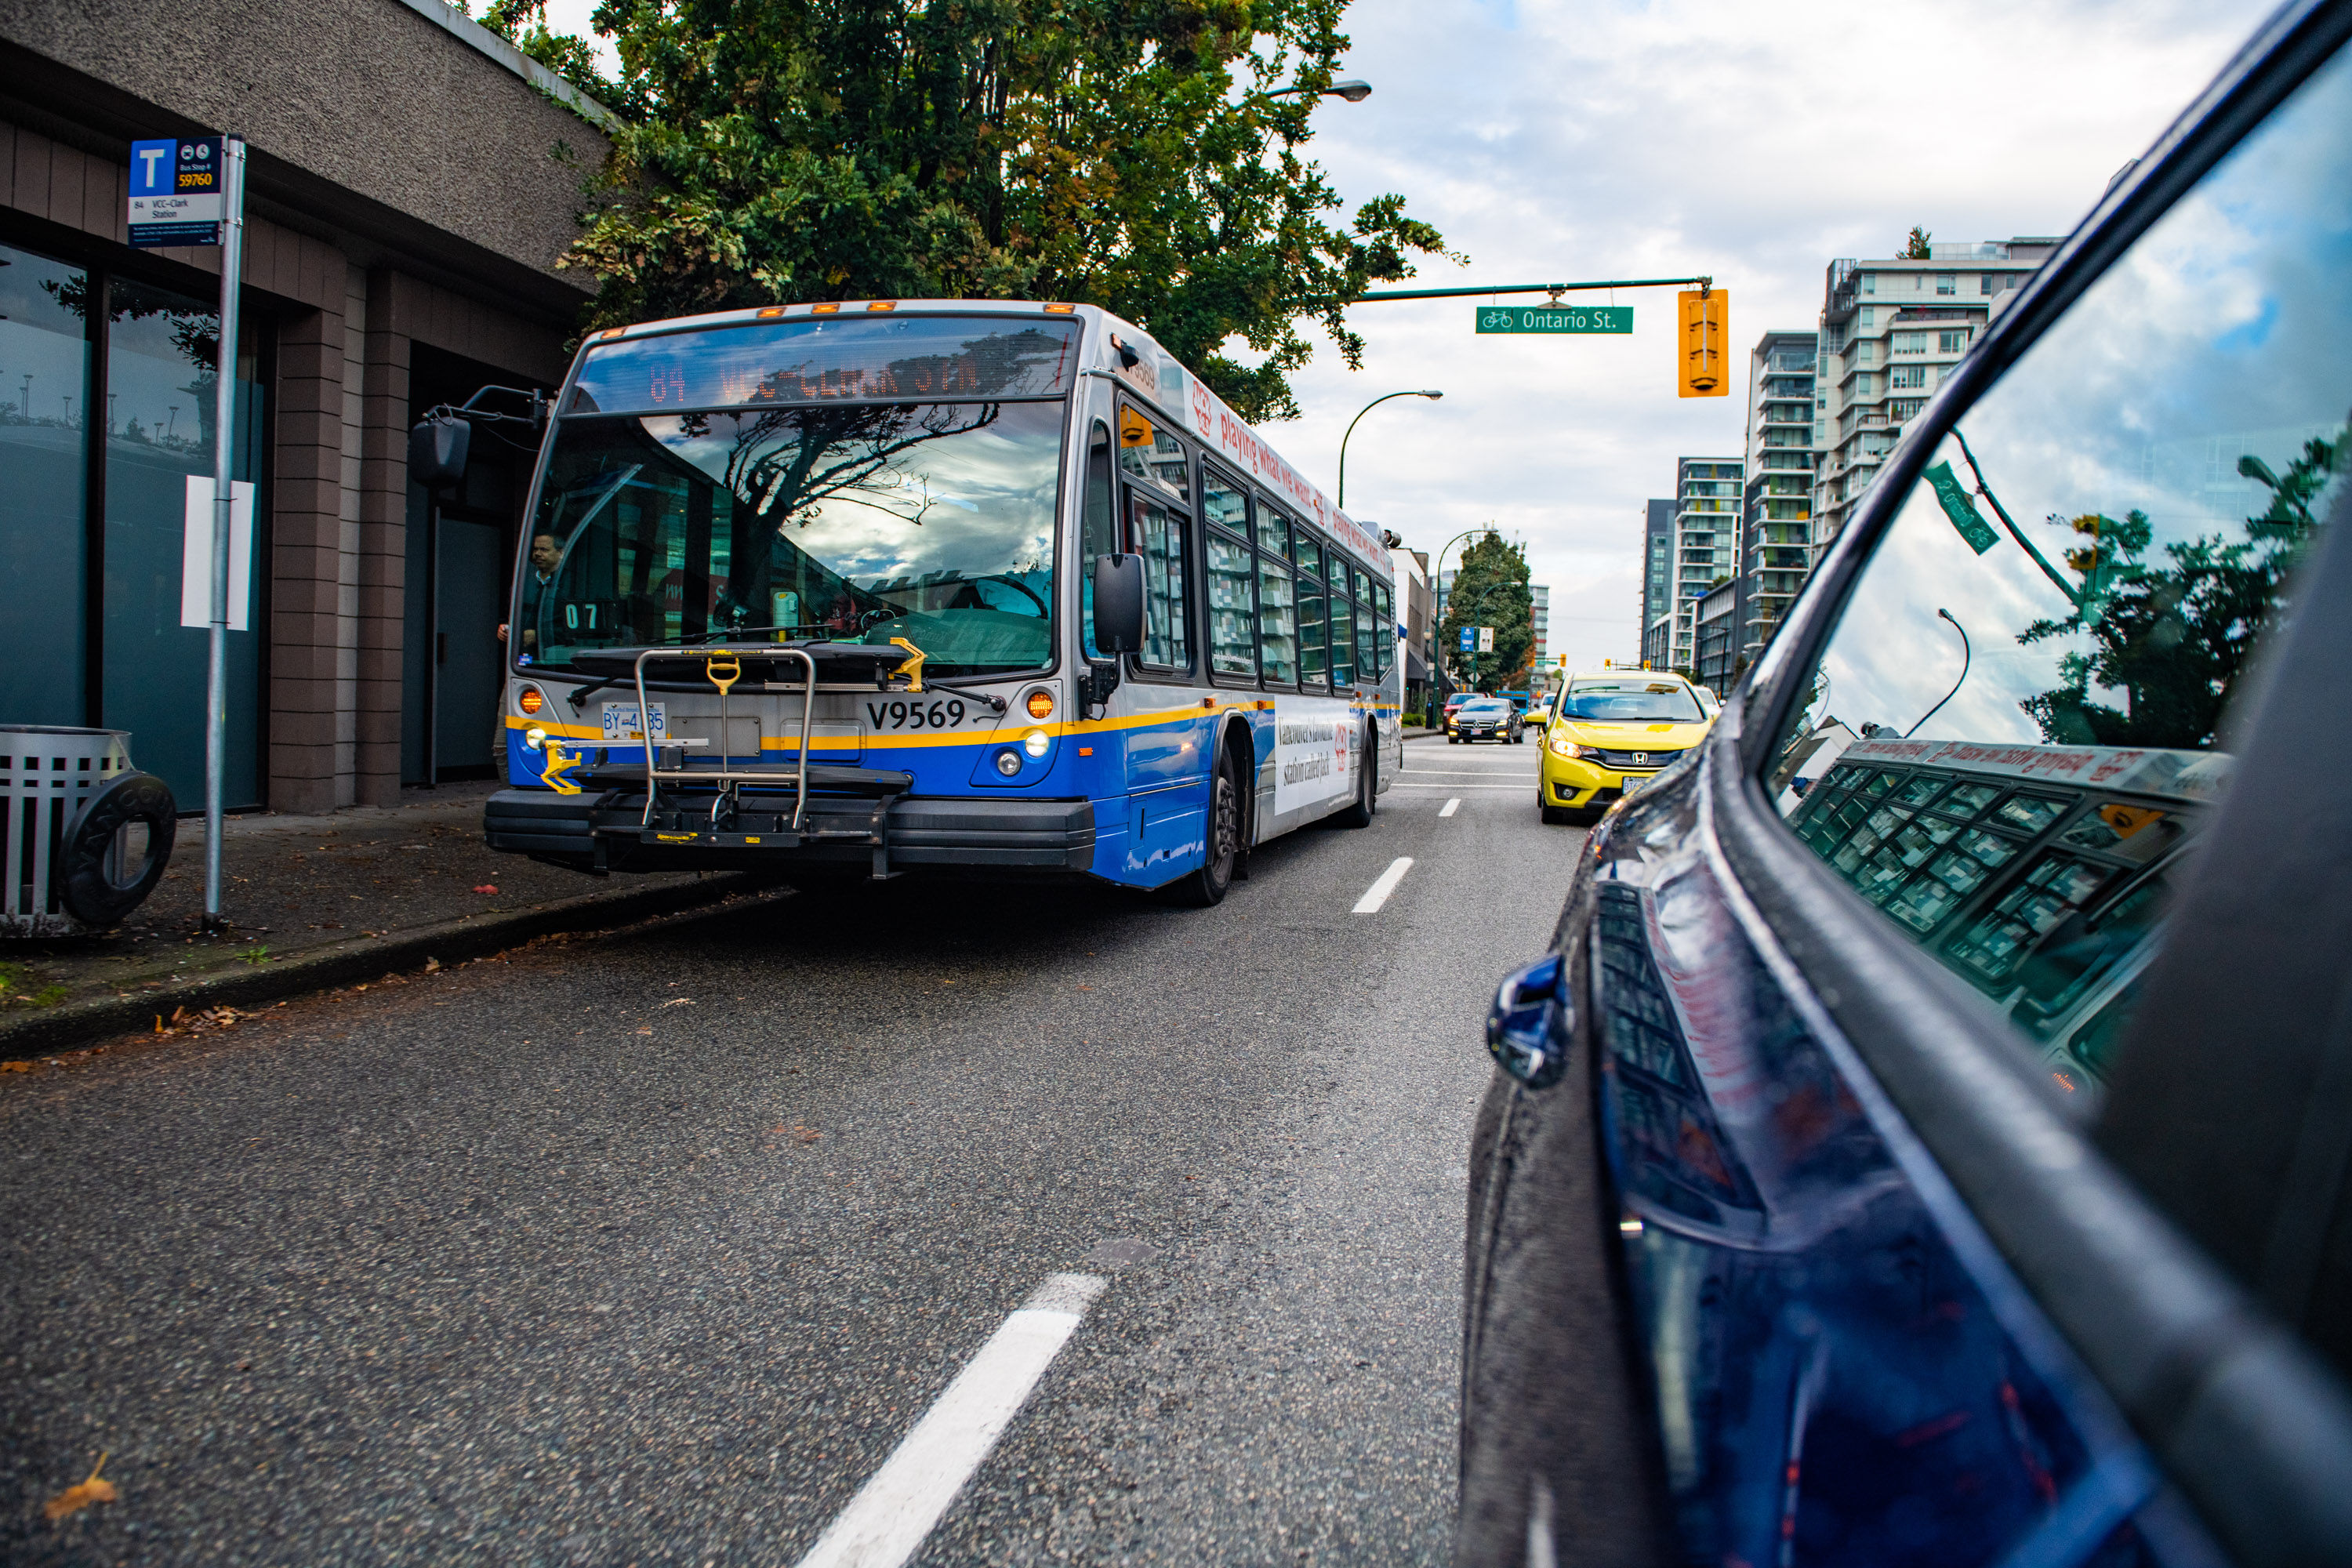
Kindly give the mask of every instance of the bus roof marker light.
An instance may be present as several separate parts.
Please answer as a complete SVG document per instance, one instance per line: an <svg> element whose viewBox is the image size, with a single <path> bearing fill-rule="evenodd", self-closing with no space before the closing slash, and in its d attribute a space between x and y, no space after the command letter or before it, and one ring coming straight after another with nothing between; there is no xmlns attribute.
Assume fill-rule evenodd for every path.
<svg viewBox="0 0 2352 1568"><path fill-rule="evenodd" d="M837 313L841 305L836 301L827 301L812 304L812 312L815 314L829 314Z"/></svg>
<svg viewBox="0 0 2352 1568"><path fill-rule="evenodd" d="M786 312L787 307L781 305L761 308L756 311L756 320L771 320L782 317Z"/></svg>
<svg viewBox="0 0 2352 1568"><path fill-rule="evenodd" d="M895 310L897 300L876 300L867 302L866 310L870 312L886 312Z"/></svg>
<svg viewBox="0 0 2352 1568"><path fill-rule="evenodd" d="M1069 303L1045 303L1044 310L1048 313L1070 314L1075 312L1076 305Z"/></svg>

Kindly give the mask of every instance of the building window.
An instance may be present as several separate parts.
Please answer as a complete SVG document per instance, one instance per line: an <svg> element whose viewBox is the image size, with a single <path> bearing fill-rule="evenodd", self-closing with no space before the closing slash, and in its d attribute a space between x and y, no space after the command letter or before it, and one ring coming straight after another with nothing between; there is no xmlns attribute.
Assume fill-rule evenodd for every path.
<svg viewBox="0 0 2352 1568"><path fill-rule="evenodd" d="M205 798L205 630L179 623L186 481L214 474L214 304L0 245L0 580L7 583L13 626L10 721L128 730L136 764L163 778L184 806ZM226 802L233 807L259 802L260 602L248 629L226 635ZM245 311L236 370L233 477L255 481L264 411L257 348L264 323ZM256 499L254 561L268 560L267 486Z"/></svg>
<svg viewBox="0 0 2352 1568"><path fill-rule="evenodd" d="M1949 273L1937 275L1936 282L1936 293L1942 296L1957 295L1956 275Z"/></svg>
<svg viewBox="0 0 2352 1568"><path fill-rule="evenodd" d="M1969 342L1969 332L1965 329L1950 331L1945 331L1938 333L1938 352L1944 353L1954 353L1965 352Z"/></svg>
<svg viewBox="0 0 2352 1568"><path fill-rule="evenodd" d="M1895 367L1889 374L1888 384L1890 389L1925 388L1927 384L1927 368L1924 364Z"/></svg>
<svg viewBox="0 0 2352 1568"><path fill-rule="evenodd" d="M1996 292L1998 275L1989 272L1979 274L1979 289L1980 295L1990 296Z"/></svg>
<svg viewBox="0 0 2352 1568"><path fill-rule="evenodd" d="M1874 294L1876 288L1877 274L1864 272L1861 277L1861 291L1865 294Z"/></svg>
<svg viewBox="0 0 2352 1568"><path fill-rule="evenodd" d="M1927 333L1920 331L1894 333L1892 353L1896 355L1924 354L1927 351Z"/></svg>

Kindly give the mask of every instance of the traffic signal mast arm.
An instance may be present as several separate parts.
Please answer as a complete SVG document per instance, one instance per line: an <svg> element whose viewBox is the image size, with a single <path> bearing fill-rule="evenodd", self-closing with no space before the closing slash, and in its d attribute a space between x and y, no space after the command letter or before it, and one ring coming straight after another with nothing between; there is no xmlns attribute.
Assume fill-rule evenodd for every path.
<svg viewBox="0 0 2352 1568"><path fill-rule="evenodd" d="M1555 297L1565 292L1654 287L1696 285L1704 293L1712 289L1712 276L1553 283L1537 285L1373 291L1359 296L1357 302L1448 298L1480 297L1510 294L1545 293Z"/></svg>

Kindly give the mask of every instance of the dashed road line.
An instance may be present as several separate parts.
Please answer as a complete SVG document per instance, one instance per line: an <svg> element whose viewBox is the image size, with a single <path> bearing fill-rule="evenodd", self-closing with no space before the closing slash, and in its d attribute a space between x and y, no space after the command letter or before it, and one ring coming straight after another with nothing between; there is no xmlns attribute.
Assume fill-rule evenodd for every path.
<svg viewBox="0 0 2352 1568"><path fill-rule="evenodd" d="M963 1487L988 1455L1108 1282L1100 1275L1053 1274L992 1334L801 1561L797 1568L898 1568L915 1555Z"/></svg>
<svg viewBox="0 0 2352 1568"><path fill-rule="evenodd" d="M1438 814L1441 818L1454 816L1462 803L1461 798L1457 796L1447 800Z"/></svg>
<svg viewBox="0 0 2352 1568"><path fill-rule="evenodd" d="M1413 864L1412 857L1400 857L1388 867L1354 905L1352 913L1368 914L1379 911L1396 889Z"/></svg>

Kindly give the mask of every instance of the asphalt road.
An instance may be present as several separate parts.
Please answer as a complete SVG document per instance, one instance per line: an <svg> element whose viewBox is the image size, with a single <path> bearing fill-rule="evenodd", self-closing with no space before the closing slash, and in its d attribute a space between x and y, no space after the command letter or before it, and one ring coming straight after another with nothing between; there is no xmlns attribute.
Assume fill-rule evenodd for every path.
<svg viewBox="0 0 2352 1568"><path fill-rule="evenodd" d="M1051 1274L1079 1271L1108 1281L916 1563L1439 1563L1451 1542L1464 1152L1487 1070L1478 1027L1496 979L1547 942L1582 833L1537 824L1533 748L1420 742L1369 830L1312 829L1265 847L1222 908L1189 912L1109 892L933 883L785 897L746 915L693 918L291 1005L215 1037L116 1050L69 1071L0 1077L0 1558L14 1563L796 1563L1010 1314ZM41 1508L104 1453L120 1497L52 1526ZM1413 863L1376 913L1354 909L1401 857Z"/></svg>

